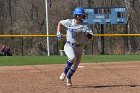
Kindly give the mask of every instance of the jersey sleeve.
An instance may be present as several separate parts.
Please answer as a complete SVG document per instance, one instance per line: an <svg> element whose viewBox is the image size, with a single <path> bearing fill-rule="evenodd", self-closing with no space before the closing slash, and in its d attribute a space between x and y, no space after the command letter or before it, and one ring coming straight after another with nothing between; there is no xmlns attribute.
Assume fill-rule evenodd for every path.
<svg viewBox="0 0 140 93"><path fill-rule="evenodd" d="M61 20L60 23L67 28L69 27L70 23L70 19L65 19L67 20Z"/></svg>

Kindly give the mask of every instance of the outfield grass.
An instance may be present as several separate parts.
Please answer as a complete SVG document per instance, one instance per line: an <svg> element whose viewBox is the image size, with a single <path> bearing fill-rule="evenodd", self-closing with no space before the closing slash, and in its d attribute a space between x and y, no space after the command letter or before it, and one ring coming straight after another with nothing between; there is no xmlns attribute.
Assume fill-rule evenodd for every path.
<svg viewBox="0 0 140 93"><path fill-rule="evenodd" d="M65 62L67 58L66 56L0 56L0 66L11 66L26 65L35 65L50 64L65 64ZM90 63L105 62L120 62L135 61L140 61L140 55L85 55L84 57L83 55L81 62L84 63Z"/></svg>

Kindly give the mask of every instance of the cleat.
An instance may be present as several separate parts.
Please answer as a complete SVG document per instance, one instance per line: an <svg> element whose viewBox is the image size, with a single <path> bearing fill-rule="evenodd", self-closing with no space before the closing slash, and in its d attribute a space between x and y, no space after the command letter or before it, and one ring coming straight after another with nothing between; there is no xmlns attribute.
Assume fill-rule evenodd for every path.
<svg viewBox="0 0 140 93"><path fill-rule="evenodd" d="M72 86L72 84L71 79L68 79L67 77L67 86Z"/></svg>
<svg viewBox="0 0 140 93"><path fill-rule="evenodd" d="M58 78L62 81L65 79L66 75L65 73L62 73L60 77Z"/></svg>

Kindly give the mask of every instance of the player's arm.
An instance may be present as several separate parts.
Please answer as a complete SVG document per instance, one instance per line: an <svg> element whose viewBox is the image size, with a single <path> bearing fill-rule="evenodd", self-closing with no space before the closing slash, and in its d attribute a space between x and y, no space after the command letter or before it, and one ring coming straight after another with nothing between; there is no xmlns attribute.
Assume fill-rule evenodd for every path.
<svg viewBox="0 0 140 93"><path fill-rule="evenodd" d="M93 36L93 33L91 29L87 26L87 30L86 28L87 32L86 30L87 34L86 32L87 38L91 40Z"/></svg>
<svg viewBox="0 0 140 93"><path fill-rule="evenodd" d="M60 40L62 35L60 31L61 31L62 27L62 25L60 21L57 26L57 32L56 36L58 40Z"/></svg>
<svg viewBox="0 0 140 93"><path fill-rule="evenodd" d="M60 32L62 28L62 25L60 21L57 26L57 32Z"/></svg>
<svg viewBox="0 0 140 93"><path fill-rule="evenodd" d="M70 19L65 19L67 20L62 20L58 23L57 28L57 32L60 32L62 28L63 27L64 27L68 28L70 23Z"/></svg>
<svg viewBox="0 0 140 93"><path fill-rule="evenodd" d="M62 27L68 27L69 23L69 22L68 18L67 20L62 20L58 23L57 28L57 39L60 40L62 35L61 33Z"/></svg>

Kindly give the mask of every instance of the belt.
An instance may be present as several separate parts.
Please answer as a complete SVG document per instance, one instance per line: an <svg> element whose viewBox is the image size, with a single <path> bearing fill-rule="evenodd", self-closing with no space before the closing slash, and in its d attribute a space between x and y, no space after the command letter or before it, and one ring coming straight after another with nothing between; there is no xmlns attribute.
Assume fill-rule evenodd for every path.
<svg viewBox="0 0 140 93"><path fill-rule="evenodd" d="M67 44L69 44L74 47L78 47L82 46L82 44L78 44L70 42L71 41L66 41Z"/></svg>

